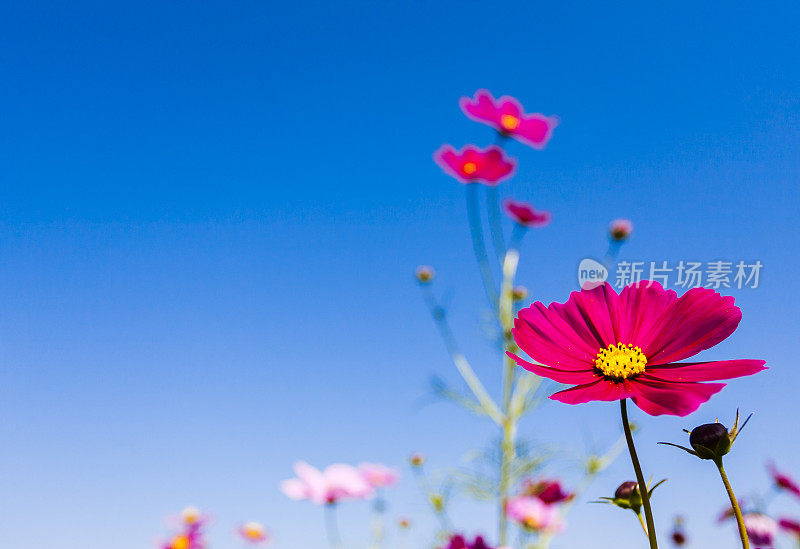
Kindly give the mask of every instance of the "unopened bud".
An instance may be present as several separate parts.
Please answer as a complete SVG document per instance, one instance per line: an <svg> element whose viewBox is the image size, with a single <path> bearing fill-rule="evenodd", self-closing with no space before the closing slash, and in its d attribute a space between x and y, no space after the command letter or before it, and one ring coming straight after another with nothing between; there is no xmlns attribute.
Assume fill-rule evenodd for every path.
<svg viewBox="0 0 800 549"><path fill-rule="evenodd" d="M700 458L708 460L718 459L727 454L731 448L732 441L727 428L720 423L712 423L699 426L692 430L690 434L690 444Z"/></svg>
<svg viewBox="0 0 800 549"><path fill-rule="evenodd" d="M420 467L424 465L425 461L425 456L420 453L415 453L410 456L409 461L410 465L414 467Z"/></svg>
<svg viewBox="0 0 800 549"><path fill-rule="evenodd" d="M423 265L418 267L415 271L415 276L420 283L425 284L430 282L434 279L435 275L435 270L429 266Z"/></svg>
<svg viewBox="0 0 800 549"><path fill-rule="evenodd" d="M528 289L524 286L515 286L512 291L512 297L513 301L517 302L522 301L526 299L528 295Z"/></svg>
<svg viewBox="0 0 800 549"><path fill-rule="evenodd" d="M620 218L612 221L609 227L609 236L615 241L620 242L629 238L633 229L633 223L629 220Z"/></svg>

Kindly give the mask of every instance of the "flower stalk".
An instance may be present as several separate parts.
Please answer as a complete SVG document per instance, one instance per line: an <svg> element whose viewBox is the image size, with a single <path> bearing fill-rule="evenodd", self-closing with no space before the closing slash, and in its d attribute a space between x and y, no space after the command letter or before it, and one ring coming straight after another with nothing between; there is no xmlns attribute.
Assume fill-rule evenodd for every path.
<svg viewBox="0 0 800 549"><path fill-rule="evenodd" d="M739 505L725 471L722 461L721 455L719 458L713 460L717 467L729 498L737 522L738 530L743 549L749 549L750 547L743 516Z"/></svg>
<svg viewBox="0 0 800 549"><path fill-rule="evenodd" d="M627 414L627 399L621 399L620 404L623 427L632 463L641 495L645 515L648 538L651 549L658 549L655 527L650 504L650 495L641 468L635 448Z"/></svg>

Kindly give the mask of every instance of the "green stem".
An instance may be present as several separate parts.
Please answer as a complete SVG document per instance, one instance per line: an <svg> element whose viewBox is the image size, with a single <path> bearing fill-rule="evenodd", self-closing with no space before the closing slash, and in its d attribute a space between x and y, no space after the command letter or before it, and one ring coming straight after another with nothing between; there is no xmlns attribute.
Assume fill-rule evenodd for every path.
<svg viewBox="0 0 800 549"><path fill-rule="evenodd" d="M329 545L333 549L342 549L342 544L338 528L338 525L336 513L336 503L325 504L326 520L326 527Z"/></svg>
<svg viewBox="0 0 800 549"><path fill-rule="evenodd" d="M742 513L723 466L722 459L721 457L714 460L714 461L717 466L724 485L731 503L732 508L734 512L738 527L741 542L743 549L749 549L749 539L747 535Z"/></svg>
<svg viewBox="0 0 800 549"><path fill-rule="evenodd" d="M647 486L640 465L635 448L628 418L626 399L620 399L622 423L631 459L634 468L639 489L641 495L645 513L650 549L658 549L657 540Z"/></svg>
<svg viewBox="0 0 800 549"><path fill-rule="evenodd" d="M485 244L483 230L479 211L478 188L481 185L477 183L469 183L466 185L467 201L467 209L469 225L472 239L473 250L478 264L487 299L493 312L497 312L498 302L497 294Z"/></svg>
<svg viewBox="0 0 800 549"><path fill-rule="evenodd" d="M501 209L498 190L497 186L487 187L487 205L489 224L493 247L499 263L502 263L506 250L501 219Z"/></svg>

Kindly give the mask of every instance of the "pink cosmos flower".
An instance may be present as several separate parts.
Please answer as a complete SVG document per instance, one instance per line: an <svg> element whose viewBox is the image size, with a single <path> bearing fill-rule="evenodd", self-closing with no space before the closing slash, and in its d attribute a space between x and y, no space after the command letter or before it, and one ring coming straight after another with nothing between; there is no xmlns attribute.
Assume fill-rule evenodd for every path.
<svg viewBox="0 0 800 549"><path fill-rule="evenodd" d="M545 532L543 531L556 532L562 530L563 526L556 508L547 504L539 498L534 496L520 496L509 499L506 508L506 514L513 520L529 530L536 532Z"/></svg>
<svg viewBox="0 0 800 549"><path fill-rule="evenodd" d="M523 202L519 202L512 199L505 199L504 206L506 212L512 220L521 225L527 227L539 227L547 225L551 219L550 213L545 211L536 211L530 204Z"/></svg>
<svg viewBox="0 0 800 549"><path fill-rule="evenodd" d="M394 469L381 464L363 463L359 465L359 470L368 484L374 488L388 487L396 483L399 478L399 473Z"/></svg>
<svg viewBox="0 0 800 549"><path fill-rule="evenodd" d="M800 497L800 485L788 475L779 471L773 463L769 463L767 466L769 472L776 486L780 489L788 491L797 496Z"/></svg>
<svg viewBox="0 0 800 549"><path fill-rule="evenodd" d="M434 153L434 160L443 170L463 183L481 182L493 186L512 174L516 165L514 161L506 157L500 147L491 146L484 149L480 149L473 145L467 145L460 151L456 151L451 145L444 145Z"/></svg>
<svg viewBox="0 0 800 549"><path fill-rule="evenodd" d="M255 545L268 543L270 540L270 536L262 525L257 522L247 522L238 528L237 532L242 539L246 542Z"/></svg>
<svg viewBox="0 0 800 549"><path fill-rule="evenodd" d="M294 470L298 477L283 481L280 486L281 490L290 498L296 500L307 499L317 504L331 504L344 499L363 499L373 496L373 489L368 483L357 468L344 464L334 464L321 471L301 461L294 464Z"/></svg>
<svg viewBox="0 0 800 549"><path fill-rule="evenodd" d="M493 549L491 546L487 544L482 536L477 536L472 543L469 543L465 537L459 534L458 534L451 537L447 546L442 547L441 549Z"/></svg>
<svg viewBox="0 0 800 549"><path fill-rule="evenodd" d="M733 333L741 320L741 310L735 306L733 297L724 297L710 289L693 288L680 297L672 290L666 290L657 282L646 281L629 285L618 295L609 283L572 293L566 304L553 303L548 307L538 302L520 311L513 332L517 345L540 364L531 363L509 352L518 364L535 374L575 386L554 394L549 398L568 404L577 404L592 401L614 401L629 398L649 415L666 414L684 416L692 412L723 388L724 384L703 382L751 375L765 369L764 360L735 360L700 362L679 362L715 345Z"/></svg>
<svg viewBox="0 0 800 549"><path fill-rule="evenodd" d="M765 515L758 513L748 513L743 517L748 538L752 544L763 549L772 548L774 543L774 538L777 533L778 525L775 520Z"/></svg>
<svg viewBox="0 0 800 549"><path fill-rule="evenodd" d="M631 221L627 219L622 218L613 220L609 226L609 234L612 239L619 242L629 238L633 230L633 225Z"/></svg>
<svg viewBox="0 0 800 549"><path fill-rule="evenodd" d="M490 125L503 135L510 136L536 149L544 148L551 136L553 130L559 122L557 117L547 117L539 113L531 114L526 114L521 105L514 97L504 96L496 101L487 90L478 90L472 99L463 96L460 101L460 105L464 113L473 120Z"/></svg>
<svg viewBox="0 0 800 549"><path fill-rule="evenodd" d="M551 505L568 501L574 498L574 493L566 492L563 488L558 480L543 479L535 481L527 480L523 482L522 491L523 495L536 497L546 504Z"/></svg>

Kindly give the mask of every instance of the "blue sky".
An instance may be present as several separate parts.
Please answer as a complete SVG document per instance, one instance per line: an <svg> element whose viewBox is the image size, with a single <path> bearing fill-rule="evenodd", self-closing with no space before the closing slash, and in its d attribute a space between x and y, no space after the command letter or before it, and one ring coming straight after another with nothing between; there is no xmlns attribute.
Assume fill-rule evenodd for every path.
<svg viewBox="0 0 800 549"><path fill-rule="evenodd" d="M299 457L318 465L369 460L402 466L410 451L425 451L433 465L444 467L485 442L492 429L448 404L430 402L427 383L432 373L458 383L410 276L419 262L437 266L439 289L451 296L453 324L492 391L499 382L490 344L481 337L484 308L469 243L461 186L440 173L430 156L442 142L488 144L492 132L461 115L456 100L480 88L515 95L531 110L558 115L563 121L543 153L511 143L508 151L520 159L519 174L501 190L553 212L552 225L527 237L519 277L542 301L563 300L574 287L577 261L604 253L606 223L616 216L630 217L637 229L621 257L639 260L760 260L764 265L759 289L733 291L745 317L735 336L704 356L766 358L770 371L732 384L689 419L645 418L640 444L646 472L672 479L659 495L655 510L662 532L677 511L687 516L696 547L717 535L736 543L733 533L709 524L725 500L712 469L653 444L679 438L683 427L733 415L736 406L758 412L729 462L729 473L744 494L764 486L767 457L800 474L798 446L784 427L796 411L799 256L797 229L799 81L795 3L644 6L512 2L490 8L477 2L115 3L78 1L7 4L0 7L0 506L0 547L145 548L165 530L161 517L192 503L215 514L214 547L231 547L229 531L237 521L257 519L273 527L283 548L322 547L321 515L309 505L288 502L275 488ZM553 403L530 418L521 435L578 453L588 438L601 447L619 435L617 408L598 404L570 407ZM620 543L641 543L635 523L610 509L578 504L560 547L593 547L597 528L612 523ZM423 504L408 475L392 497L391 513L414 517L419 541L430 531ZM491 529L493 510L460 503L455 513L466 530ZM632 472L621 458L588 495L606 495ZM366 506L356 503L344 511L343 523L355 545ZM564 462L551 464L551 473L574 474Z"/></svg>

